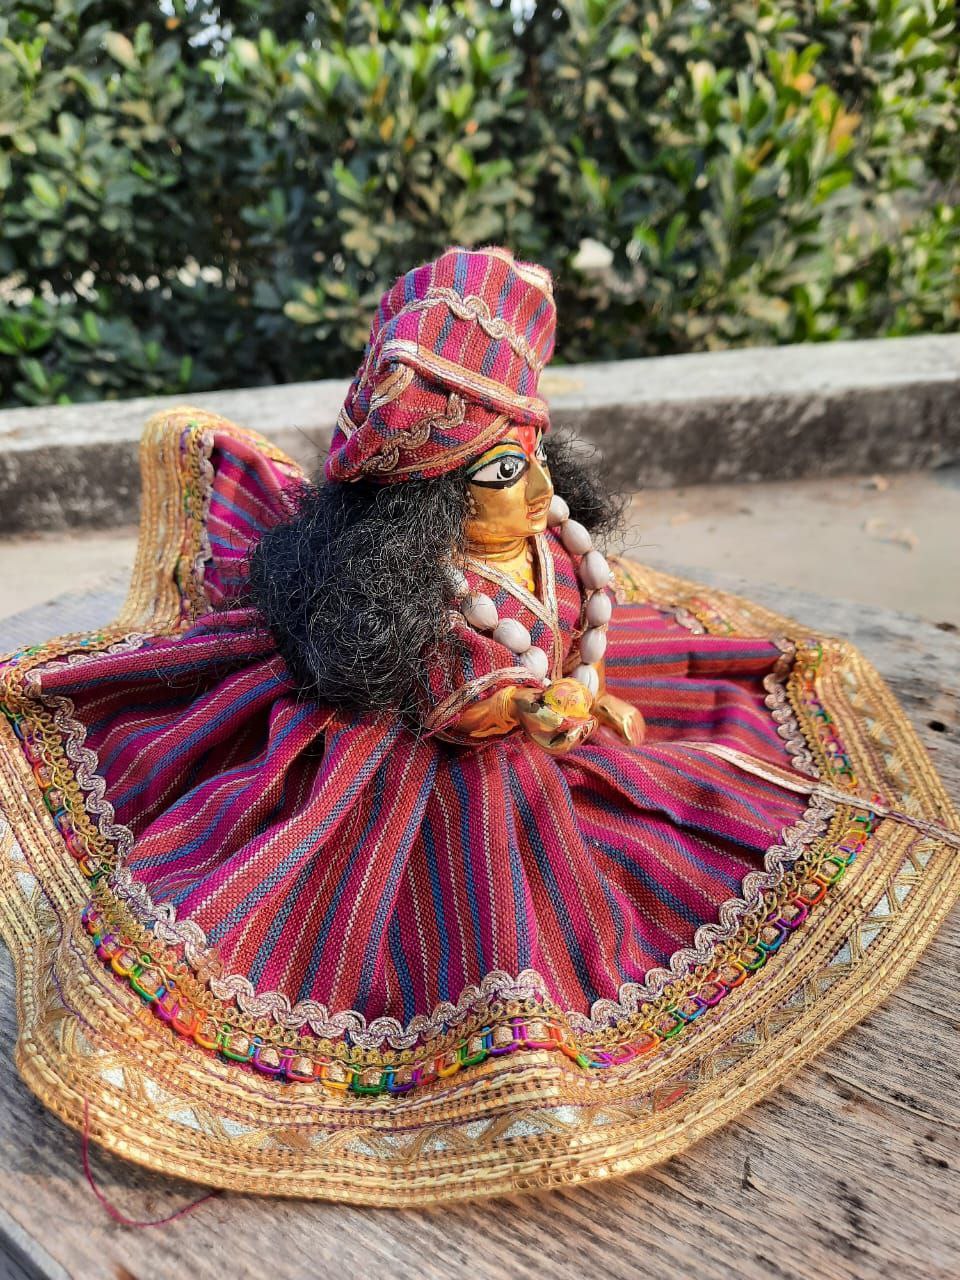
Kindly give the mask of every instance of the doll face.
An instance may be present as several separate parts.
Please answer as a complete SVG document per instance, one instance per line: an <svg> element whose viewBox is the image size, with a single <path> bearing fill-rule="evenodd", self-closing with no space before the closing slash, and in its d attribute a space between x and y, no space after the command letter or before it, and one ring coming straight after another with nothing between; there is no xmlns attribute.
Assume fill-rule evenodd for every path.
<svg viewBox="0 0 960 1280"><path fill-rule="evenodd" d="M494 546L545 531L553 490L540 435L534 427L517 425L503 438L477 458L468 468L469 490L473 509L466 528L467 539L475 545Z"/></svg>

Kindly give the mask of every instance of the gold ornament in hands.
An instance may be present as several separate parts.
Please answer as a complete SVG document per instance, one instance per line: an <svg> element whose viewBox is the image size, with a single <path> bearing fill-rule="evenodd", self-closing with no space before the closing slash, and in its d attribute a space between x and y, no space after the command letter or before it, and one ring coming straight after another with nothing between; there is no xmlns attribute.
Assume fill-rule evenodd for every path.
<svg viewBox="0 0 960 1280"><path fill-rule="evenodd" d="M597 720L592 713L592 696L578 680L563 679L555 682L541 693L523 688L515 690L513 702L518 722L529 737L549 753L559 755L568 752L591 736L597 726Z"/></svg>

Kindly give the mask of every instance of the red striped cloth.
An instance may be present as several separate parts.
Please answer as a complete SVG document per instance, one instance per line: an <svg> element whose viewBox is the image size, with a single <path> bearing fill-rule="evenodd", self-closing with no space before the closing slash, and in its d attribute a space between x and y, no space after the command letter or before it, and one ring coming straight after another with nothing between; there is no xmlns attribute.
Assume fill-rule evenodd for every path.
<svg viewBox="0 0 960 1280"><path fill-rule="evenodd" d="M229 971L246 976L257 990L403 1020L427 1012L494 970L541 972L559 1005L581 1011L690 944L698 925L712 921L802 812L802 799L695 751L690 743L720 742L783 766L790 764L765 699L764 681L781 656L771 640L693 634L664 612L643 604L616 607L609 633L607 687L643 710L649 733L641 748L627 747L606 730L564 758L551 758L519 733L479 748L413 736L391 717L335 714L300 697L270 641L245 609L209 614L183 632L151 638L139 647L39 669L40 696L70 699L117 817L135 836L127 866L153 897L202 929ZM244 439L215 437L215 473L207 523L211 553L205 577L213 604L230 594L246 544L277 511L289 476ZM496 591L498 613L522 621L564 669L573 661L580 606L574 565L555 538L541 541L541 583L548 571L556 585L556 626L543 622L543 604L506 589ZM460 670L443 673L443 688L484 678L496 688L509 654L477 636Z"/></svg>

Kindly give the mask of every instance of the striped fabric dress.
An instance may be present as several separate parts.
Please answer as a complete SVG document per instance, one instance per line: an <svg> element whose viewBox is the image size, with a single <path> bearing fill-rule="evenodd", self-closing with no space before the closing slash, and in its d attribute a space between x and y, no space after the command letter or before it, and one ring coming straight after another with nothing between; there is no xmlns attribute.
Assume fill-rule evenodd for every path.
<svg viewBox="0 0 960 1280"><path fill-rule="evenodd" d="M332 1012L355 1010L368 1020L386 1015L406 1024L494 972L536 970L561 1009L583 1013L691 945L698 927L720 920L723 904L740 896L744 880L803 817L804 799L699 751L699 743L723 744L786 769L791 762L768 696L784 655L772 641L700 634L677 617L644 604L617 604L609 631L607 688L642 709L647 739L633 749L605 729L563 758L549 756L518 732L476 747L449 740L458 707L496 683L507 661L477 636L465 648L462 670L443 673L446 702L420 739L389 716L344 714L303 699L252 611L229 607L252 540L283 511L291 470L242 433L213 433L200 542L204 613L182 582L183 624L32 669L32 688L95 770L121 856L112 885L141 919L216 955L221 981L288 1004L316 1000ZM470 569L471 585L492 593L500 616L516 618L553 651L555 676L574 665L581 609L574 562L551 534L538 539L537 594Z"/></svg>

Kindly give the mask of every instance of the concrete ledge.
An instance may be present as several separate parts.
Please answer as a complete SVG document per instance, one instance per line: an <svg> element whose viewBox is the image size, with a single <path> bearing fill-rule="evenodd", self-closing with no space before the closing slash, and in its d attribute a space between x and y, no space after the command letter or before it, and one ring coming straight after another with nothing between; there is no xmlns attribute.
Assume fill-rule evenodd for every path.
<svg viewBox="0 0 960 1280"><path fill-rule="evenodd" d="M960 461L960 336L938 336L742 350L556 368L542 380L556 426L569 426L604 453L613 482L624 489L924 468ZM338 380L173 397L0 411L0 532L104 526L132 521L138 494L137 442L144 419L159 410L188 401L263 432L312 470L324 454L348 382Z"/></svg>

